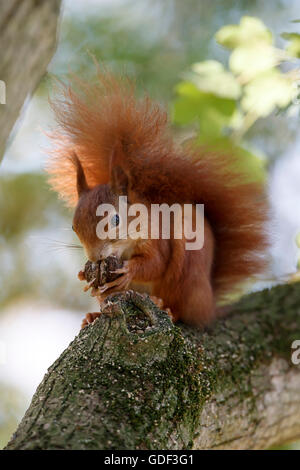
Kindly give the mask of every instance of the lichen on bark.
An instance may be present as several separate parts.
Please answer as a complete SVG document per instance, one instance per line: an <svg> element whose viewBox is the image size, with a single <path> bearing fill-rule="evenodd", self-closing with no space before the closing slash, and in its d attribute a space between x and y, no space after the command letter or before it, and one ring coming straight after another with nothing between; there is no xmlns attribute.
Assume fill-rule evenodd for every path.
<svg viewBox="0 0 300 470"><path fill-rule="evenodd" d="M174 449L201 448L261 448L295 437L300 431L300 369L290 363L291 344L293 339L300 338L300 321L299 317L300 295L299 284L277 287L247 296L236 305L229 317L219 320L205 332L182 324L174 326L166 313L159 310L149 298L130 291L113 297L106 305L103 315L79 334L49 370L34 396L31 404L7 449Z"/></svg>

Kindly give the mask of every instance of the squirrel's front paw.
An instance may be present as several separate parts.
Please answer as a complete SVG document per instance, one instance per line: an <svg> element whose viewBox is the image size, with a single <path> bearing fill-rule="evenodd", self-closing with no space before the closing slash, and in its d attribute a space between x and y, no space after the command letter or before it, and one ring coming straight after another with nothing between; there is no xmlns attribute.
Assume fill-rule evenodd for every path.
<svg viewBox="0 0 300 470"><path fill-rule="evenodd" d="M114 281L105 284L99 288L100 294L110 295L110 294L127 290L132 280L131 276L128 273L121 276L117 279Z"/></svg>
<svg viewBox="0 0 300 470"><path fill-rule="evenodd" d="M118 269L113 272L121 275L114 280L115 281L108 282L99 287L99 289L100 295L105 293L105 296L111 294L115 292L120 292L128 289L129 286L132 280L132 274L130 271L128 262L125 263L123 267Z"/></svg>
<svg viewBox="0 0 300 470"><path fill-rule="evenodd" d="M101 313L102 312L96 312L92 313L87 313L85 317L82 322L81 326L81 330L82 329L88 325L92 323L96 320L96 318L100 317Z"/></svg>

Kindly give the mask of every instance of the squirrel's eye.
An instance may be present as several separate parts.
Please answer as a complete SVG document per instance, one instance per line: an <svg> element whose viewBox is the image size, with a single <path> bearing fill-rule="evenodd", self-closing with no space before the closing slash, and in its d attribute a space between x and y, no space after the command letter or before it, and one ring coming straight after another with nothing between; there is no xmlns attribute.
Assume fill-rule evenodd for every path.
<svg viewBox="0 0 300 470"><path fill-rule="evenodd" d="M119 225L120 221L119 215L118 214L114 214L116 215L113 215L110 221L111 225L114 227Z"/></svg>

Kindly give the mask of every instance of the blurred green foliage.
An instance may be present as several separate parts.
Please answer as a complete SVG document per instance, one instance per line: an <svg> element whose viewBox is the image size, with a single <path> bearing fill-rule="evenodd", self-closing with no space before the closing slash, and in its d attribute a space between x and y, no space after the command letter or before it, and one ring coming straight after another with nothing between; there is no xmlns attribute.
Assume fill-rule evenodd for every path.
<svg viewBox="0 0 300 470"><path fill-rule="evenodd" d="M283 38L289 41L287 46L286 49L288 53L289 54L297 58L300 58L300 34L298 33L288 33L286 32L281 35Z"/></svg>
<svg viewBox="0 0 300 470"><path fill-rule="evenodd" d="M233 45L235 50L231 54L234 68L246 67L248 63L248 55L252 52L256 56L249 64L264 67L273 59L272 33L259 19L249 17L251 14L267 19L269 26L278 27L279 19L284 24L278 34L286 27L286 20L292 5L280 0L270 3L253 0L226 0L219 2L208 0L140 0L125 0L109 4L90 12L86 11L84 15L64 15L61 28L59 46L49 70L60 77L67 76L70 71L74 72L83 77L92 79L95 73L92 56L99 62L109 66L118 73L126 73L136 80L138 92L145 91L168 106L173 101L179 77L192 81L191 76L198 82L197 87L205 92L206 100L217 101L203 108L211 114L201 124L208 134L215 135L215 126L226 130L228 125L241 127L239 112L230 115L233 104L226 106L225 101L229 99L236 100L241 86L232 75L238 75L227 69L227 54L224 48ZM254 126L252 121L253 115L248 112L248 119L243 121L247 132L248 148L259 145L261 154L265 149L270 162L283 152L294 137L297 131L292 121L287 117L269 115L269 120L254 119ZM265 80L250 85L244 95L243 106L252 108L253 100L258 92L264 97ZM241 47L254 43L248 38L253 34L267 46L258 54L254 48ZM51 83L46 78L38 93L44 93L46 88L51 91ZM279 78L273 75L270 79L280 90L284 85ZM230 23L239 21L245 14L249 15L239 25ZM219 44L214 38L214 33L218 31ZM179 119L184 120L183 111ZM207 57L215 59L206 61ZM216 89L218 98L224 98L216 100ZM208 97L209 90L212 96Z"/></svg>
<svg viewBox="0 0 300 470"><path fill-rule="evenodd" d="M280 49L274 46L273 35L260 19L253 17L246 16L241 18L240 24L224 26L216 33L215 37L219 44L230 50L228 67L224 67L220 62L213 60L208 60L196 63L185 74L185 79L176 86L177 97L173 105L173 121L179 125L192 125L196 126L197 142L213 146L225 151L229 150L234 151L244 159L244 163L255 179L261 179L263 175L263 160L261 156L261 152L250 146L246 139L246 134L259 118L266 118L278 110L286 110L291 106L295 105L299 92L298 84L300 77L299 69L294 68L285 71L280 67L282 63L292 62L292 57L288 54L289 49Z"/></svg>
<svg viewBox="0 0 300 470"><path fill-rule="evenodd" d="M19 391L12 387L1 383L0 392L0 450L6 445L8 440L16 429L17 425L21 418L24 412L25 399Z"/></svg>
<svg viewBox="0 0 300 470"><path fill-rule="evenodd" d="M0 291L0 305L4 305L21 297L41 297L50 301L56 298L58 302L73 308L76 304L76 297L70 295L67 280L67 273L59 268L54 255L64 248L54 241L61 238L60 226L71 226L71 214L58 199L56 194L49 190L45 175L40 173L21 173L16 175L12 174L1 177L0 186L0 251L1 261L0 284L6 287ZM55 233L54 240L48 240L47 234L51 230L51 226L55 227Z"/></svg>
<svg viewBox="0 0 300 470"><path fill-rule="evenodd" d="M50 72L62 76L71 71L85 77L93 77L95 71L91 58L92 54L98 62L108 65L118 72L125 72L136 79L138 89L147 91L151 96L168 103L173 96L173 88L184 70L193 63L214 56L222 61L224 57L223 51L217 47L213 39L213 34L223 25L231 22L233 17L239 18L247 11L262 13L267 17L277 8L277 12L284 11L285 7L281 0L275 0L269 7L256 0L225 0L218 2L207 0L140 0L125 0L107 5L83 15L67 15L63 18L58 49L50 67Z"/></svg>
<svg viewBox="0 0 300 470"><path fill-rule="evenodd" d="M9 175L1 178L0 195L0 211L1 215L0 222L0 239L4 243L18 243L25 232L41 228L48 224L53 210L60 212L62 216L67 216L67 210L63 208L62 204L57 204L57 197L53 192L49 191L45 175L38 173L23 173L15 175Z"/></svg>

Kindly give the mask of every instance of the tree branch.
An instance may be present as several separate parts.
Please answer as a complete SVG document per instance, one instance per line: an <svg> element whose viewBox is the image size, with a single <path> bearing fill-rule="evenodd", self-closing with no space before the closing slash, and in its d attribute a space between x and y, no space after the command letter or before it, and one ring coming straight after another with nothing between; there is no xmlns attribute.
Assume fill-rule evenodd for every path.
<svg viewBox="0 0 300 470"><path fill-rule="evenodd" d="M103 315L79 334L51 367L34 395L32 403L6 449L184 449L188 448L203 449L255 449L265 448L297 438L300 434L300 368L290 362L292 340L300 338L300 284L291 284L277 287L247 296L235 306L231 315L204 332L184 325L174 326L167 315L159 310L149 299L131 291L114 296L107 304Z"/></svg>
<svg viewBox="0 0 300 470"><path fill-rule="evenodd" d="M0 66L0 79L5 83L6 93L6 104L0 104L0 162L2 158L7 140L28 94L32 93L40 81L55 50L57 26L61 0L0 0L1 17L0 22L0 41L1 45Z"/></svg>

